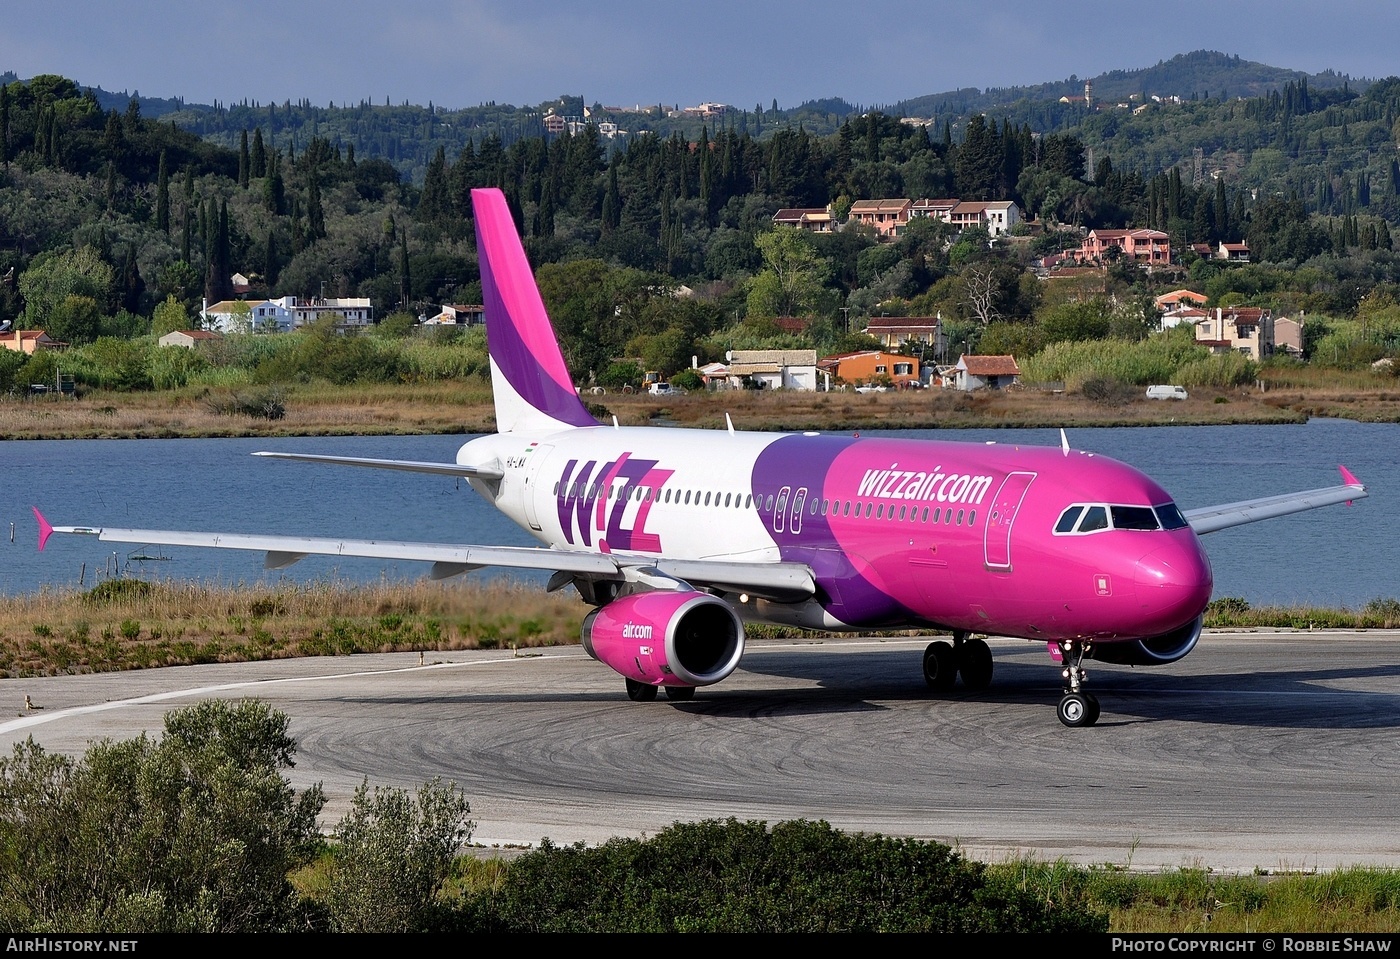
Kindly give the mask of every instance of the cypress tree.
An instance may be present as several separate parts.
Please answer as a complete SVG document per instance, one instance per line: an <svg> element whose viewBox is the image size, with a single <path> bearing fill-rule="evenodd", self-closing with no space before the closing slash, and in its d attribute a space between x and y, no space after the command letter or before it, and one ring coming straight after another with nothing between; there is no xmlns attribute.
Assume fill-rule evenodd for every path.
<svg viewBox="0 0 1400 959"><path fill-rule="evenodd" d="M267 173L267 162L266 151L260 127L255 127L250 156L250 176L254 178L264 178Z"/></svg>
<svg viewBox="0 0 1400 959"><path fill-rule="evenodd" d="M8 171L10 156L10 96L7 84L0 84L0 164Z"/></svg>
<svg viewBox="0 0 1400 959"><path fill-rule="evenodd" d="M238 183L241 188L247 188L249 181L250 167L249 139L246 128L241 133L238 160Z"/></svg>
<svg viewBox="0 0 1400 959"><path fill-rule="evenodd" d="M407 244L406 228L400 234L399 257L399 271L400 305L406 307L410 301L411 289L410 265Z"/></svg>
<svg viewBox="0 0 1400 959"><path fill-rule="evenodd" d="M314 166L309 173L307 208L307 239L310 244L326 236L326 226L319 182L319 172Z"/></svg>
<svg viewBox="0 0 1400 959"><path fill-rule="evenodd" d="M170 210L169 179L167 161L167 150L162 150L159 158L156 209L156 224L158 229L168 235L170 228Z"/></svg>
<svg viewBox="0 0 1400 959"><path fill-rule="evenodd" d="M601 229L603 235L609 234L620 225L621 215L621 200L618 187L618 162L616 155L609 165L607 186L603 202Z"/></svg>

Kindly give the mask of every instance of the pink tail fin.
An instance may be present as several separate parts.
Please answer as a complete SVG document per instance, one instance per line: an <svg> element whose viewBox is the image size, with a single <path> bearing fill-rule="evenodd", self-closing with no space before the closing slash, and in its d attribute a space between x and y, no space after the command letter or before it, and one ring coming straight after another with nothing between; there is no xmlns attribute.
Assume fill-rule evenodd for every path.
<svg viewBox="0 0 1400 959"><path fill-rule="evenodd" d="M37 507L31 507L39 526L39 532L38 547L39 551L43 551L49 538L53 534L54 529Z"/></svg>
<svg viewBox="0 0 1400 959"><path fill-rule="evenodd" d="M503 193L497 189L473 189L472 196L498 431L557 429L598 425L580 400L564 360Z"/></svg>

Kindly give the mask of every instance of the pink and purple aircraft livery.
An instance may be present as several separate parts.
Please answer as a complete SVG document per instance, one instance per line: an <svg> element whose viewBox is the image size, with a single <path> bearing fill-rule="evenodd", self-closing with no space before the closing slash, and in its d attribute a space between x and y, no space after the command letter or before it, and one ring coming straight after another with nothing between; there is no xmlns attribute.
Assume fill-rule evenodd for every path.
<svg viewBox="0 0 1400 959"><path fill-rule="evenodd" d="M277 458L435 473L459 477L543 544L539 547L432 544L215 533L51 526L39 515L41 546L51 532L90 534L109 541L261 550L269 568L282 568L311 553L426 561L436 579L489 565L552 571L548 589L573 585L592 609L582 624L587 653L622 675L631 700L684 699L732 674L745 651L745 623L773 623L840 632L914 627L950 637L930 642L922 656L923 676L932 691L983 690L992 682L993 657L983 635L1043 642L1064 680L1057 718L1067 726L1092 726L1101 709L1086 687L1086 661L1147 666L1173 663L1197 646L1213 577L1197 536L1222 528L1363 498L1366 489L1342 466L1342 485L1183 512L1162 487L1134 467L1068 446L1042 447L834 435L685 430L601 425L579 401L502 193L483 188L473 198L498 433L467 441L451 464L281 453L253 454Z"/></svg>

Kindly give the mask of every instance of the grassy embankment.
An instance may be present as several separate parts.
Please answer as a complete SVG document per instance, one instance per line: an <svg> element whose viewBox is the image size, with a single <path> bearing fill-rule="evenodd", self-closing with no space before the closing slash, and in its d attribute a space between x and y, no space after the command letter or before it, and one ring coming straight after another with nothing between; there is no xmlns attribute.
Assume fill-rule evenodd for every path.
<svg viewBox="0 0 1400 959"><path fill-rule="evenodd" d="M0 598L0 678L92 672L177 665L377 652L540 647L578 642L580 624L588 609L571 589L549 594L533 584L475 580L365 584L347 582L275 587L222 587L188 583L109 580L86 592L72 589ZM1251 609L1242 600L1226 598L1213 602L1206 625L1231 628L1362 629L1400 628L1400 601L1381 598L1356 611L1300 607ZM751 634L761 637L817 635L792 628L752 627Z"/></svg>
<svg viewBox="0 0 1400 959"><path fill-rule="evenodd" d="M1400 384L1392 377L1302 368L1267 369L1258 384L1250 387L1192 389L1187 401L1148 401L1137 388L1125 388L1093 400L1080 393L1031 389L967 394L935 389L881 394L730 391L662 399L614 393L583 397L605 423L615 414L624 426L660 421L701 428L724 429L726 412L739 430L830 430L1019 427L1023 428L1298 423L1316 416L1375 422L1400 422ZM137 393L90 392L77 400L52 397L0 399L0 439L132 438L477 433L495 428L489 386L478 377L413 384L336 387L319 382L285 387L199 388ZM237 411L264 397L275 397L286 411L278 420Z"/></svg>

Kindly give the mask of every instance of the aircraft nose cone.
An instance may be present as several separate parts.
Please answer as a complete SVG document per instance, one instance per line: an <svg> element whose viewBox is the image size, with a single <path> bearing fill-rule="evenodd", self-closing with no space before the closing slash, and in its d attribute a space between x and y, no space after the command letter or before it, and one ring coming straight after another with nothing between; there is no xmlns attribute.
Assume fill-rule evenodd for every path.
<svg viewBox="0 0 1400 959"><path fill-rule="evenodd" d="M1143 611L1157 614L1176 625L1199 614L1210 600L1213 579L1208 560L1193 539L1190 543L1164 545L1144 555L1137 563L1134 578L1135 593Z"/></svg>

